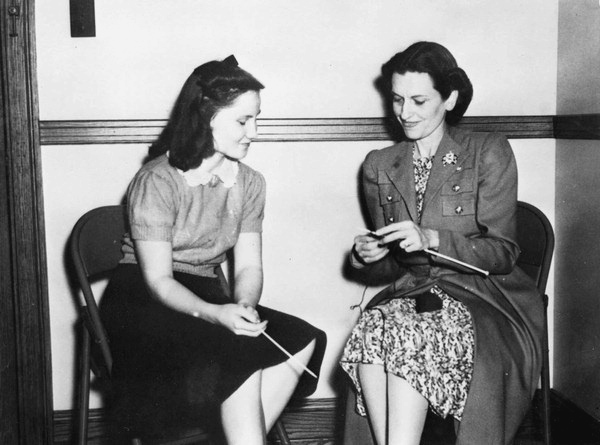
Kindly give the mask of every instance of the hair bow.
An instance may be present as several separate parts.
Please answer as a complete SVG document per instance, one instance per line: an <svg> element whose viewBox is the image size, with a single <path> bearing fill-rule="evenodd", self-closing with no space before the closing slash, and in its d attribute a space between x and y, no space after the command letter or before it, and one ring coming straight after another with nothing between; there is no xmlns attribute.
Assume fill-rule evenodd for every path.
<svg viewBox="0 0 600 445"><path fill-rule="evenodd" d="M233 67L237 67L238 65L238 63L234 55L230 55L222 61L222 63Z"/></svg>

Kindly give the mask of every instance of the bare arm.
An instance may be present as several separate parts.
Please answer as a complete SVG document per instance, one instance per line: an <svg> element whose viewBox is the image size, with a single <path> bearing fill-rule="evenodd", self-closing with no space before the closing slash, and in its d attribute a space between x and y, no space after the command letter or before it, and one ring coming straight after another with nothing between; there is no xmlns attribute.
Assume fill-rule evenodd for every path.
<svg viewBox="0 0 600 445"><path fill-rule="evenodd" d="M216 305L204 301L173 278L172 257L172 247L170 242L160 241L144 241L136 240L135 245L136 252L145 281L152 296L165 305L177 311L191 315L214 324L219 324L239 335L257 336L265 326L264 322L258 324L258 318L254 311L237 304Z"/></svg>
<svg viewBox="0 0 600 445"><path fill-rule="evenodd" d="M234 299L237 303L255 307L259 302L261 295L263 283L262 250L262 237L260 233L241 233L234 248L234 266L235 280Z"/></svg>

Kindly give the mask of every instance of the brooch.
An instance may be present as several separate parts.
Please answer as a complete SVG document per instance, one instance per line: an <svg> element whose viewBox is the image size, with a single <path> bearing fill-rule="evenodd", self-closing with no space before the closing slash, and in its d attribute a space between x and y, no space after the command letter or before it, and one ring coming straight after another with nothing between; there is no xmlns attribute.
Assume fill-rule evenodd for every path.
<svg viewBox="0 0 600 445"><path fill-rule="evenodd" d="M457 162L457 155L456 155L451 151L450 151L442 158L442 162L444 166L451 165L455 165Z"/></svg>

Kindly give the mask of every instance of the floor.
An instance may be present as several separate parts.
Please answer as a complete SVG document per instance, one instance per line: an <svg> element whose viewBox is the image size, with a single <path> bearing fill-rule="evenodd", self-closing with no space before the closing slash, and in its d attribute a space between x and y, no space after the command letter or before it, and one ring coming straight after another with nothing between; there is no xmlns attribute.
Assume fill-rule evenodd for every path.
<svg viewBox="0 0 600 445"><path fill-rule="evenodd" d="M296 412L284 417L284 422L288 430L293 445L342 445L340 418L330 409L312 410L310 414L305 412ZM590 423L590 419L582 419L579 413L574 413L567 407L562 406L556 400L552 405L552 445L600 445L600 424ZM422 438L421 445L453 445L455 441L454 427L451 419L444 421L431 414L427 420L426 427ZM538 403L535 399L532 408L526 417L518 433L513 445L544 445L542 423L539 415L540 411ZM90 437L88 445L114 445L114 441L104 435L104 437ZM270 433L269 445L280 445L279 441ZM179 442L183 443L200 443L198 442Z"/></svg>
<svg viewBox="0 0 600 445"><path fill-rule="evenodd" d="M600 445L600 431L596 428L590 428L589 424L562 413L560 407L553 406L553 421L551 426L552 440L552 445ZM535 400L532 408L525 419L518 433L513 445L543 445L543 426L540 416L539 401ZM453 445L455 437L452 423L438 420L440 419L430 415L427 421L428 427L423 434L421 445Z"/></svg>

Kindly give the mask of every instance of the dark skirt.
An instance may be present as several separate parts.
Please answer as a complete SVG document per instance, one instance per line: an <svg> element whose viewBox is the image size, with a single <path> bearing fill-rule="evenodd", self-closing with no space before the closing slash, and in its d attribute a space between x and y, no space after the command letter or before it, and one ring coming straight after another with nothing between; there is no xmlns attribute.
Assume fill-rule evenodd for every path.
<svg viewBox="0 0 600 445"><path fill-rule="evenodd" d="M108 335L114 360L112 378L114 394L111 404L115 418L122 428L144 431L160 430L182 422L190 425L207 423L213 423L219 412L219 405L250 377L254 372L286 361L288 357L264 336L255 337L239 336L225 328L170 309L149 295L138 265L122 265L117 268L106 289L100 305L101 316ZM267 332L289 352L295 354L303 349L315 338L317 345L308 367L318 376L326 344L325 333L299 318L258 305L258 311L262 320L268 320ZM208 303L221 304L230 302L219 280L176 272L174 278ZM316 389L317 380L305 372L296 391L296 396L308 396Z"/></svg>

